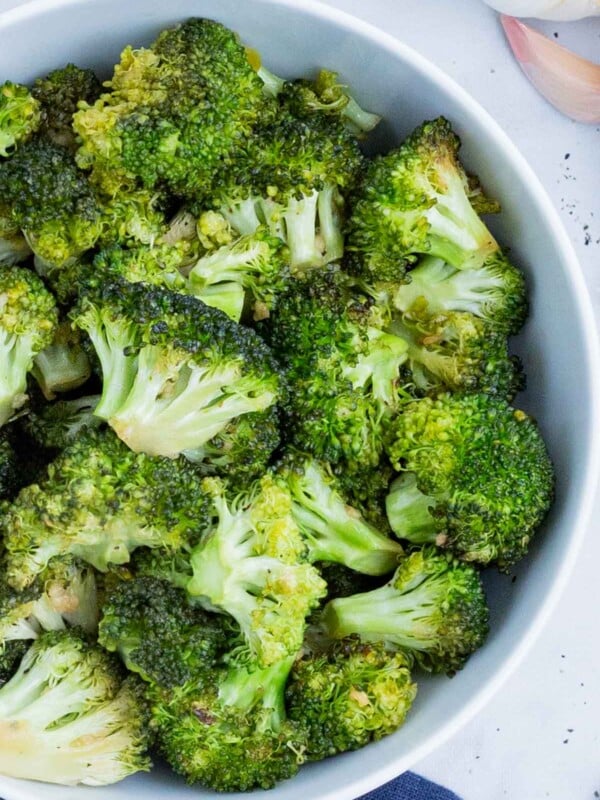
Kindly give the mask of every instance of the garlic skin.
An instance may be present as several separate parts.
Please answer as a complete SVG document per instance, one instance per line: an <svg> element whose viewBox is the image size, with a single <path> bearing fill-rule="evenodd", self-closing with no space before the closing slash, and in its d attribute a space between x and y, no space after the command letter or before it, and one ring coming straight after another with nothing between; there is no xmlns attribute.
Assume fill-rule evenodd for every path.
<svg viewBox="0 0 600 800"><path fill-rule="evenodd" d="M512 17L502 16L501 21L511 48L521 67L531 82L548 101L564 114L579 122L594 123L600 122L600 65L584 59Z"/></svg>
<svg viewBox="0 0 600 800"><path fill-rule="evenodd" d="M505 14L518 17L533 17L546 20L563 21L570 21L592 16L600 15L600 0L484 0L488 5Z"/></svg>

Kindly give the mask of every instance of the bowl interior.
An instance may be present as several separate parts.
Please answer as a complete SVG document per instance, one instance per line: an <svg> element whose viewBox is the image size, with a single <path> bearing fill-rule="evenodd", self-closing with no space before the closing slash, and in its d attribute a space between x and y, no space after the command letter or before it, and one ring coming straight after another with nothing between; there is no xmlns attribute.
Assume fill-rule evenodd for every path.
<svg viewBox="0 0 600 800"><path fill-rule="evenodd" d="M311 75L319 65L338 70L365 108L379 112L385 120L376 134L375 147L390 148L423 119L445 114L463 139L463 158L470 170L478 173L490 194L500 199L505 211L490 224L501 243L510 245L513 259L524 268L529 280L532 313L523 333L514 344L524 361L529 387L519 403L538 418L554 459L558 477L556 505L527 558L516 571L517 580L488 571L486 585L493 614L489 642L454 679L421 679L419 696L405 726L394 735L358 752L304 768L297 778L269 792L270 800L303 800L309 798L352 798L403 771L467 720L482 705L509 672L541 624L564 581L583 528L597 468L593 453L597 451L594 398L595 368L593 322L574 256L558 219L532 173L495 123L449 79L407 48L362 23L327 8L291 0L175 0L163 5L148 0L38 1L13 11L0 21L0 77L27 82L70 60L108 75L125 43L147 44L161 28L192 15L214 17L238 31L245 42L261 51L266 66L285 76ZM191 789L160 768L148 776L138 776L116 786L92 790L96 800L121 800L138 795L151 800L168 794L170 800L218 796L197 788ZM0 791L5 800L79 800L92 794L84 788L67 789L0 778Z"/></svg>

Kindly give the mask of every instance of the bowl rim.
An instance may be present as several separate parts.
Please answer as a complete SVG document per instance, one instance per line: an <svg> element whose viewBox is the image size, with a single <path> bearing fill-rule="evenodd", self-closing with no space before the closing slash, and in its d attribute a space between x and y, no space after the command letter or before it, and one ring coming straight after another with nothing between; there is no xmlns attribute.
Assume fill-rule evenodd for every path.
<svg viewBox="0 0 600 800"><path fill-rule="evenodd" d="M592 401L600 397L600 342L592 303L578 258L560 217L541 182L522 154L492 115L454 79L441 68L407 44L370 23L342 10L315 0L255 0L259 4L294 9L331 23L350 33L369 40L380 49L405 62L428 78L456 102L478 118L488 137L492 139L522 175L547 223L570 288L583 330L594 334L583 338L583 355L589 380L589 397L591 401L590 432L583 485L573 490L579 495L578 510L571 527L570 543L546 598L529 622L518 644L492 677L453 718L443 725L424 742L410 751L410 758L404 753L386 763L375 768L348 787L327 790L318 800L352 800L391 780L435 750L454 735L481 711L515 671L540 635L562 596L581 550L592 512L597 489L600 485L600 403ZM13 25L43 12L76 6L92 5L95 0L31 0L0 13L0 33ZM31 800L32 796L28 783L21 788L10 787L6 800ZM0 776L0 787L4 791L4 776Z"/></svg>

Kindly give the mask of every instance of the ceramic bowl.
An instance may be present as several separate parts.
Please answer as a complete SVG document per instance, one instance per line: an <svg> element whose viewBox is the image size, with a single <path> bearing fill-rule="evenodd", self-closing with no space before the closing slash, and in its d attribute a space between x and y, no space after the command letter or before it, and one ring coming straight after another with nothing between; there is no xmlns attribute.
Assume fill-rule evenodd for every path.
<svg viewBox="0 0 600 800"><path fill-rule="evenodd" d="M390 148L422 120L442 114L450 119L463 140L462 156L468 168L479 174L488 191L502 202L503 211L492 227L499 241L511 245L513 259L527 272L533 313L514 347L524 360L529 387L518 403L538 418L557 467L557 500L527 559L516 569L517 581L488 570L485 578L492 614L490 640L456 677L421 680L419 695L404 727L395 734L364 749L303 768L298 776L269 792L268 800L350 800L403 772L465 724L486 702L514 669L548 617L564 585L583 534L597 480L599 447L598 356L593 318L578 264L560 221L534 174L511 142L489 115L444 73L402 43L360 21L308 0L189 0L35 0L0 17L0 78L26 82L70 61L108 75L124 44L148 44L160 29L191 16L212 17L237 30L246 43L261 51L265 64L280 75L294 77L312 73L319 65L338 70L363 106L384 116L373 143L379 149ZM0 777L0 795L6 800L122 800L169 798L175 800L215 797L211 792L187 786L160 766L152 774L135 777L113 787L94 789L58 787Z"/></svg>

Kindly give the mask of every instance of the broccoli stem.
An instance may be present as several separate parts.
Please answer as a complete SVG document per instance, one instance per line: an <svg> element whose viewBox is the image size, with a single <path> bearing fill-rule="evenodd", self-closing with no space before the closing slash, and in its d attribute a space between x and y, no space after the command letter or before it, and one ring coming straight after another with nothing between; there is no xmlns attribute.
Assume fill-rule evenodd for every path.
<svg viewBox="0 0 600 800"><path fill-rule="evenodd" d="M70 391L80 386L87 381L91 373L89 360L84 350L80 347L55 342L38 354L35 358L32 373L39 385L46 399L51 400L55 398L55 394Z"/></svg>
<svg viewBox="0 0 600 800"><path fill-rule="evenodd" d="M344 376L350 380L354 388L370 389L374 397L393 410L397 404L398 399L395 390L398 384L400 367L406 361L409 344L402 338L391 333L387 333L375 328L369 328L367 334L371 344L368 355L359 354L355 365L351 367L345 367L343 371Z"/></svg>
<svg viewBox="0 0 600 800"><path fill-rule="evenodd" d="M364 110L352 96L347 95L348 100L342 112L342 116L351 130L357 134L370 132L378 125L381 119L379 115Z"/></svg>
<svg viewBox="0 0 600 800"><path fill-rule="evenodd" d="M26 402L27 374L32 364L34 345L34 336L24 334L16 335L0 328L0 426L5 424Z"/></svg>
<svg viewBox="0 0 600 800"><path fill-rule="evenodd" d="M459 175L452 168L441 172L446 183L446 193L436 195L437 202L424 213L431 228L428 237L430 254L441 258L458 269L473 269L481 266L489 255L498 249L498 245L490 232L471 205L463 183Z"/></svg>
<svg viewBox="0 0 600 800"><path fill-rule="evenodd" d="M259 68L256 70L259 78L261 79L264 85L264 90L267 95L271 97L277 97L283 89L286 81L276 75L269 70L261 63Z"/></svg>
<svg viewBox="0 0 600 800"><path fill-rule="evenodd" d="M341 212L343 200L337 188L333 185L324 187L319 193L317 210L319 225L319 237L323 254L322 259L323 263L330 263L342 258L344 251L344 239L342 231L342 223Z"/></svg>
<svg viewBox="0 0 600 800"><path fill-rule="evenodd" d="M178 361L172 371L165 359L163 348L147 345L139 351L138 368L131 390L122 404L109 418L109 423L123 441L136 452L174 457L181 452L192 455L195 449L199 448L223 430L232 419L246 413L265 410L274 402L275 392L265 388L263 378L241 378L240 363L232 362L207 368L191 365L180 375ZM156 436L156 432L163 433L168 429L169 437ZM235 393L226 394L229 386L235 386ZM191 441L195 444L193 448L188 447Z"/></svg>
<svg viewBox="0 0 600 800"><path fill-rule="evenodd" d="M190 284L190 290L192 294L207 305L222 311L229 317L239 323L243 311L245 300L245 293L244 288L241 284L234 282L226 282L224 283L217 283L210 285Z"/></svg>
<svg viewBox="0 0 600 800"><path fill-rule="evenodd" d="M30 256L32 251L24 237L19 235L15 235L10 238L6 238L0 237L0 265L10 266L23 261Z"/></svg>
<svg viewBox="0 0 600 800"><path fill-rule="evenodd" d="M286 229L286 238L290 253L290 265L293 270L301 270L308 267L313 267L323 263L323 254L317 245L316 230L319 192L313 191L310 195L304 196L300 199L294 198L290 199L284 212L284 217Z"/></svg>
<svg viewBox="0 0 600 800"><path fill-rule="evenodd" d="M80 324L89 335L101 364L103 379L103 390L101 398L95 410L94 414L102 419L107 420L111 417L115 410L122 406L130 391L135 377L137 365L137 358L129 353L128 348L133 345L133 337L128 325L120 323L116 320L109 320L105 326L101 320L93 320L90 325Z"/></svg>
<svg viewBox="0 0 600 800"><path fill-rule="evenodd" d="M436 500L432 497L425 495L418 489L416 476L412 473L404 473L391 484L389 493L386 499L386 510L390 526L396 535L417 544L435 543L437 534L436 522L430 511L431 507L436 504Z"/></svg>
<svg viewBox="0 0 600 800"><path fill-rule="evenodd" d="M358 633L364 641L380 641L388 639L396 646L424 652L436 644L439 634L435 626L431 624L429 619L438 599L427 581L419 585L406 587L402 592L391 583L372 591L343 598L337 598L326 606L323 617L323 622L329 635L338 639Z"/></svg>
<svg viewBox="0 0 600 800"><path fill-rule="evenodd" d="M241 235L249 235L254 233L261 224L261 220L258 215L257 208L257 198L251 197L244 200L235 202L229 205L221 207L219 210L231 226Z"/></svg>

